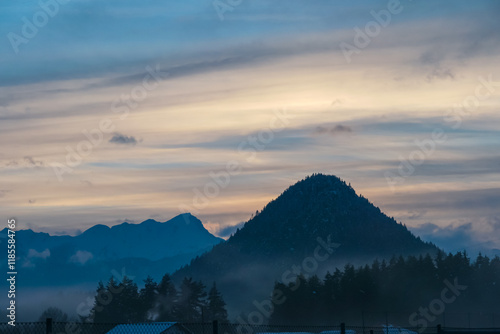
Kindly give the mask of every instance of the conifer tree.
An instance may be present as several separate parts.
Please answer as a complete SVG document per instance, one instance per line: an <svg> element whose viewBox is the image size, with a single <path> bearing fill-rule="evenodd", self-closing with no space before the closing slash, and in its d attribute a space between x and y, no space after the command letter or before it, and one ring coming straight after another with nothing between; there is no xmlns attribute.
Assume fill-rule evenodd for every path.
<svg viewBox="0 0 500 334"><path fill-rule="evenodd" d="M227 314L226 305L221 294L218 290L214 281L213 285L208 294L207 313L207 317L209 321L217 320L220 322L227 322Z"/></svg>
<svg viewBox="0 0 500 334"><path fill-rule="evenodd" d="M158 295L155 301L153 306L157 311L158 315L157 320L160 321L175 321L176 308L177 298L178 293L173 283L169 274L165 274L158 286Z"/></svg>
<svg viewBox="0 0 500 334"><path fill-rule="evenodd" d="M158 289L158 285L149 275L144 281L145 285L141 290L139 296L140 302L138 306L139 308L139 317L141 321L145 321L149 320L150 316L149 311L154 306L157 295L159 294Z"/></svg>

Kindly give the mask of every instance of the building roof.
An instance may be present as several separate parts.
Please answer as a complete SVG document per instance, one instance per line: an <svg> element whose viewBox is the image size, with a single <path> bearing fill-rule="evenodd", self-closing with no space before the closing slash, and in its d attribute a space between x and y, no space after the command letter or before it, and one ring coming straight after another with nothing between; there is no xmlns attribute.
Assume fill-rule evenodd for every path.
<svg viewBox="0 0 500 334"><path fill-rule="evenodd" d="M326 330L328 331L323 331L319 333L321 334L341 334L341 330ZM356 332L355 330L347 329L345 331L346 334L356 334Z"/></svg>
<svg viewBox="0 0 500 334"><path fill-rule="evenodd" d="M107 334L161 334L172 327L177 323L175 322L154 322L150 323L125 324L115 326L114 328L107 332Z"/></svg>
<svg viewBox="0 0 500 334"><path fill-rule="evenodd" d="M417 332L403 328L399 327L395 327L392 325L388 325L390 326L383 326L384 328L383 330L384 334L418 334Z"/></svg>
<svg viewBox="0 0 500 334"><path fill-rule="evenodd" d="M255 334L313 334L315 333L305 332L260 332L258 333Z"/></svg>

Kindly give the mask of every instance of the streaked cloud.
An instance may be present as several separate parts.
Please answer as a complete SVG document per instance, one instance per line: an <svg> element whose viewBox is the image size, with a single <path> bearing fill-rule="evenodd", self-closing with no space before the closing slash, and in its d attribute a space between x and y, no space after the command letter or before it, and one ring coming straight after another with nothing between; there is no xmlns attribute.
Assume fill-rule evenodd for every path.
<svg viewBox="0 0 500 334"><path fill-rule="evenodd" d="M317 126L314 131L317 134L327 134L334 135L344 133L349 133L353 132L352 127L340 124L330 128L322 126Z"/></svg>

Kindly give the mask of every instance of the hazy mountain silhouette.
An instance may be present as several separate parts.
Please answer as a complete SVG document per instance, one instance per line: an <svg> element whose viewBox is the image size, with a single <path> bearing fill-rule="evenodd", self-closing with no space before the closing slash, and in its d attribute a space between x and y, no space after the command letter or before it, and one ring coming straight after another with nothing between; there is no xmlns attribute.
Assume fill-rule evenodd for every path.
<svg viewBox="0 0 500 334"><path fill-rule="evenodd" d="M223 240L211 234L203 226L200 220L189 214L182 214L164 223L149 219L139 224L125 223L111 227L103 225L96 225L76 236L52 236L46 233L37 233L31 230L21 230L16 232L17 265L28 275L19 278L25 286L62 285L71 285L86 282L97 284L98 280L108 280L113 270L120 272L125 267L127 273L139 280L149 275L159 278L167 272L172 272Z"/></svg>

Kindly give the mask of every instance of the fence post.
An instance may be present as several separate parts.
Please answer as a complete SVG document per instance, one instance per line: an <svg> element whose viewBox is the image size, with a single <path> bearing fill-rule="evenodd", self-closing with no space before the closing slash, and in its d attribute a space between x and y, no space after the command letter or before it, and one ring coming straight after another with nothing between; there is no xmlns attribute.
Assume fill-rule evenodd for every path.
<svg viewBox="0 0 500 334"><path fill-rule="evenodd" d="M365 334L365 326L364 315L364 311L362 311L362 328L363 334Z"/></svg>
<svg viewBox="0 0 500 334"><path fill-rule="evenodd" d="M218 324L218 320L214 320L212 324L213 326L213 334L218 334L219 332Z"/></svg>
<svg viewBox="0 0 500 334"><path fill-rule="evenodd" d="M438 324L437 327L437 334L442 334L442 329L441 324Z"/></svg>
<svg viewBox="0 0 500 334"><path fill-rule="evenodd" d="M341 323L341 334L345 334L346 332L345 327L345 323Z"/></svg>
<svg viewBox="0 0 500 334"><path fill-rule="evenodd" d="M53 334L53 319L51 318L46 318L46 334Z"/></svg>
<svg viewBox="0 0 500 334"><path fill-rule="evenodd" d="M370 331L370 334L374 334L374 332L372 328Z"/></svg>

